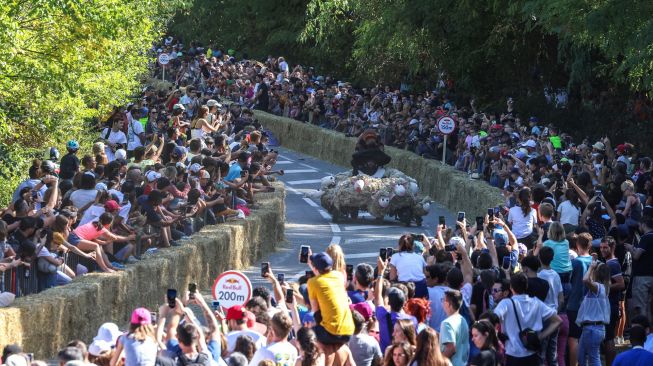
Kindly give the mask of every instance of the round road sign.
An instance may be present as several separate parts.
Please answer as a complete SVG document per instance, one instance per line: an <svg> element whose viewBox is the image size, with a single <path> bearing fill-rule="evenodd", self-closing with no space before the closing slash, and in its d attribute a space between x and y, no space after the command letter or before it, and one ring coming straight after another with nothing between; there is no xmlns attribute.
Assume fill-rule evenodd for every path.
<svg viewBox="0 0 653 366"><path fill-rule="evenodd" d="M165 53L161 53L158 57L158 62L162 65L166 65L169 63L170 59L169 55Z"/></svg>
<svg viewBox="0 0 653 366"><path fill-rule="evenodd" d="M237 305L244 305L252 297L252 285L246 275L238 271L226 271L217 277L213 285L212 293L215 300L219 301L220 306L227 308Z"/></svg>
<svg viewBox="0 0 653 366"><path fill-rule="evenodd" d="M454 131L455 127L455 121L450 117L446 116L441 118L438 121L438 127L440 132L444 134L450 134Z"/></svg>

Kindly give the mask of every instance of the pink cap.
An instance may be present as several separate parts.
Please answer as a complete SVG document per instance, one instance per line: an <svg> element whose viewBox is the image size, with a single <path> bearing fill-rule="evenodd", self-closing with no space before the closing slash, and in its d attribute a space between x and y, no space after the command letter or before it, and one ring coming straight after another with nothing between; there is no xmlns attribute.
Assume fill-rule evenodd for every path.
<svg viewBox="0 0 653 366"><path fill-rule="evenodd" d="M137 308L132 312L131 319L131 324L140 325L152 324L151 323L151 314L148 309L144 308Z"/></svg>
<svg viewBox="0 0 653 366"><path fill-rule="evenodd" d="M109 200L105 202L104 206L106 211L110 212L114 212L120 210L121 207L120 206L115 200Z"/></svg>

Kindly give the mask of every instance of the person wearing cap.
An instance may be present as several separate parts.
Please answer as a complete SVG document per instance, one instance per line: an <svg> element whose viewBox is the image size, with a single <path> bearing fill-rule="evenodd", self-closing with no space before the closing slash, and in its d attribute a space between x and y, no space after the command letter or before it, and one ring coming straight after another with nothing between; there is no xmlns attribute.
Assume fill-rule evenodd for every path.
<svg viewBox="0 0 653 366"><path fill-rule="evenodd" d="M148 309L140 307L134 310L131 315L129 331L118 338L115 351L111 360L110 366L116 366L119 360L124 357L124 366L154 365L156 363L158 348L152 321L151 314Z"/></svg>
<svg viewBox="0 0 653 366"><path fill-rule="evenodd" d="M389 288L386 293L384 289L384 280L383 276L378 276L374 288L374 296L375 314L379 324L379 331L380 345L382 352L385 352L387 347L392 343L392 335L395 323L401 319L411 319L417 328L417 321L413 316L406 314L403 308L406 301L406 295L400 289L393 287ZM387 260L385 261L378 257L377 262L378 274L384 274L389 264Z"/></svg>
<svg viewBox="0 0 653 366"><path fill-rule="evenodd" d="M383 357L378 341L375 338L368 334L369 330L364 329L366 324L373 315L373 311L368 303L360 303L349 305L352 309L352 316L355 328L354 332L348 344L350 350L353 358L357 366L364 366L379 365Z"/></svg>
<svg viewBox="0 0 653 366"><path fill-rule="evenodd" d="M266 337L252 329L248 327L248 323L247 319L253 315L243 306L239 305L235 305L227 309L226 318L229 330L230 331L226 334L227 344L227 352L229 353L233 352L237 340L241 335L245 335L251 337L258 349L266 346L267 342Z"/></svg>
<svg viewBox="0 0 653 366"><path fill-rule="evenodd" d="M80 162L77 153L79 149L79 143L75 140L69 140L66 145L68 153L61 158L59 174L59 178L62 180L68 180L72 185L72 180L79 171L80 167Z"/></svg>
<svg viewBox="0 0 653 366"><path fill-rule="evenodd" d="M347 343L354 331L354 326L351 312L348 307L348 296L344 285L346 281L342 272L332 270L333 260L325 251L309 256L309 266L316 276L309 279L307 284L310 306L316 320L316 324L314 328L318 341L324 346L333 346L337 348L342 345Z"/></svg>

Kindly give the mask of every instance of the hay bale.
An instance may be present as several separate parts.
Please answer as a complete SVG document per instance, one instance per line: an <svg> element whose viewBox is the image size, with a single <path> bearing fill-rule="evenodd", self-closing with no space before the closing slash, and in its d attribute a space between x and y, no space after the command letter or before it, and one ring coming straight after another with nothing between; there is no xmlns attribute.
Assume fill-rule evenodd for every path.
<svg viewBox="0 0 653 366"><path fill-rule="evenodd" d="M92 340L99 326L106 321L113 321L119 324L127 324L131 311L140 305L154 310L163 302L166 288L184 289L189 281L197 282L201 290L209 289L217 275L226 270L244 268L252 264L261 254L274 251L276 244L284 240L285 204L285 189L281 183L274 183L277 191L257 196L262 204L260 209L252 211L252 215L245 220L204 227L200 232L192 236L187 245L161 250L136 264L127 266L127 270L112 274L94 273L74 280L71 284L47 290L39 294L17 299L13 307L0 309L0 347L13 343L18 343L41 359L51 358L67 342L73 339Z"/></svg>

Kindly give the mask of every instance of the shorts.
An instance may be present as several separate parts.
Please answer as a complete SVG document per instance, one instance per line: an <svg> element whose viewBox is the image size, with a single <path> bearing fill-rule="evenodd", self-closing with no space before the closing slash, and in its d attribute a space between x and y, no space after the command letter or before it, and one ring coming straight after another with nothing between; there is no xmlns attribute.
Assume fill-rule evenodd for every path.
<svg viewBox="0 0 653 366"><path fill-rule="evenodd" d="M620 318L619 314L619 310L618 308L613 311L611 311L609 324L605 326L605 336L604 341L610 341L614 339L615 337L615 332L617 324Z"/></svg>
<svg viewBox="0 0 653 366"><path fill-rule="evenodd" d="M67 240L69 243L70 244L76 247L81 240L74 232L70 232L68 237Z"/></svg>
<svg viewBox="0 0 653 366"><path fill-rule="evenodd" d="M351 335L336 335L332 334L325 329L321 324L322 320L321 312L319 311L314 314L314 316L316 325L312 328L316 336L317 340L321 343L325 345L339 345L346 344L349 342Z"/></svg>
<svg viewBox="0 0 653 366"><path fill-rule="evenodd" d="M571 338L579 339L581 335L582 331L582 328L577 325L576 322L578 311L573 311L567 310L567 314L569 321L569 335L567 335Z"/></svg>

